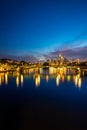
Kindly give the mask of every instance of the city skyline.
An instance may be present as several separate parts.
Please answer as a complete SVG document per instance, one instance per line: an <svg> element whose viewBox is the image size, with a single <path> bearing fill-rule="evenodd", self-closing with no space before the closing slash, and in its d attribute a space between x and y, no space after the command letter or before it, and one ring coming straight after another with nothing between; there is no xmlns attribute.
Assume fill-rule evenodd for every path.
<svg viewBox="0 0 87 130"><path fill-rule="evenodd" d="M87 56L87 6L87 2L84 0L58 0L60 1L52 0L28 0L30 1L24 0L18 0L12 1L8 0L2 0L0 6L0 10L1 14L0 15L1 19L0 24L0 54L0 58L10 58L18 60L22 60L23 59L33 61L42 60L52 58L57 58L58 54L61 53L66 57L70 58L74 58L87 59L86 54Z"/></svg>

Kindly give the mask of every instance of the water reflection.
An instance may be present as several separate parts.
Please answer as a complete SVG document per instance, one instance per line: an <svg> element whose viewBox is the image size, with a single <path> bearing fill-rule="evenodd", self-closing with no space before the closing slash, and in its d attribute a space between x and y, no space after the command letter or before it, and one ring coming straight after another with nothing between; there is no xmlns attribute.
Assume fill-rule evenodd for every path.
<svg viewBox="0 0 87 130"><path fill-rule="evenodd" d="M81 88L82 81L81 78L79 78L78 83L78 87Z"/></svg>
<svg viewBox="0 0 87 130"><path fill-rule="evenodd" d="M48 84L49 77L50 76L46 75L46 81Z"/></svg>
<svg viewBox="0 0 87 130"><path fill-rule="evenodd" d="M77 76L74 75L73 78L73 80L75 84L78 88L81 88L82 82L82 78L81 80L80 74L75 75Z"/></svg>
<svg viewBox="0 0 87 130"><path fill-rule="evenodd" d="M2 83L4 83L4 75L2 75L2 79L1 77L2 80Z"/></svg>
<svg viewBox="0 0 87 130"><path fill-rule="evenodd" d="M60 79L60 75L58 74L56 77L56 86L59 86Z"/></svg>
<svg viewBox="0 0 87 130"><path fill-rule="evenodd" d="M5 83L7 86L8 82L8 75L9 74L5 73Z"/></svg>
<svg viewBox="0 0 87 130"><path fill-rule="evenodd" d="M64 75L62 75L61 79L62 77L62 83L64 83Z"/></svg>
<svg viewBox="0 0 87 130"><path fill-rule="evenodd" d="M84 78L84 71L82 71L82 75Z"/></svg>
<svg viewBox="0 0 87 130"><path fill-rule="evenodd" d="M35 76L35 84L37 88L40 84L40 75L38 74L36 75Z"/></svg>
<svg viewBox="0 0 87 130"><path fill-rule="evenodd" d="M0 76L0 87L4 82L4 73L1 73Z"/></svg>
<svg viewBox="0 0 87 130"><path fill-rule="evenodd" d="M27 70L25 70L26 73L21 74L17 71L16 71L12 73L0 73L0 86L3 84L7 85L8 84L9 76L10 76L12 77L10 78L15 77L16 85L16 87L19 87L20 84L23 88L25 77L24 79L24 75L28 75L26 76L30 75L30 76L34 75L34 80L36 88L39 86L40 86L41 79L42 81L44 77L46 81L47 84L49 80L49 83L51 79L54 78L56 79L56 86L58 86L63 83L63 85L66 81L70 83L72 82L72 78L75 85L76 86L79 88L81 88L82 82L82 80L80 74L75 75L74 72L72 76L70 73L70 69L67 70L67 69L63 67L64 68L56 68L50 67L50 68L46 70L45 68L45 70L41 68L40 69L36 68L31 69ZM29 80L28 78L27 80ZM83 76L83 73L82 74Z"/></svg>
<svg viewBox="0 0 87 130"><path fill-rule="evenodd" d="M1 79L1 75L0 77L0 87L2 83Z"/></svg>
<svg viewBox="0 0 87 130"><path fill-rule="evenodd" d="M43 74L43 70L44 69L40 68L40 74Z"/></svg>
<svg viewBox="0 0 87 130"><path fill-rule="evenodd" d="M19 76L17 76L16 79L16 86L19 87Z"/></svg>
<svg viewBox="0 0 87 130"><path fill-rule="evenodd" d="M67 81L70 82L70 78L71 78L69 74L67 77Z"/></svg>
<svg viewBox="0 0 87 130"><path fill-rule="evenodd" d="M23 86L24 79L22 73L21 76L21 86Z"/></svg>

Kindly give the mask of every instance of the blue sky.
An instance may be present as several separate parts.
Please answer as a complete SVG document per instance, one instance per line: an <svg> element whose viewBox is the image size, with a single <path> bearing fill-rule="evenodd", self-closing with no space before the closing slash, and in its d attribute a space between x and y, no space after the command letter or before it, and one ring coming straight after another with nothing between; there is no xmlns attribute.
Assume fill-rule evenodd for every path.
<svg viewBox="0 0 87 130"><path fill-rule="evenodd" d="M87 1L85 0L34 0L1 0L0 3L0 53L0 57L9 57L17 59L22 59L24 58L28 60L42 59L47 57L48 59L51 55L55 57L57 56L59 52L63 52L65 55L64 51L68 51L67 57L70 57L70 52L67 50L73 50L74 52L74 49L78 50L76 54L76 56L72 54L71 57L75 57L83 58L83 54L79 50L86 48L87 44ZM55 53L56 52L55 56L51 54ZM84 55L84 58L86 58L86 55Z"/></svg>

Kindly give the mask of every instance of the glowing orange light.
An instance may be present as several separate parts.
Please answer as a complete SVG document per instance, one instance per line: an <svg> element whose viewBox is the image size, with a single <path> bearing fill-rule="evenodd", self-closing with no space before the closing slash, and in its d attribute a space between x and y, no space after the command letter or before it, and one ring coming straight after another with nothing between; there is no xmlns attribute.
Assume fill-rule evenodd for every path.
<svg viewBox="0 0 87 130"><path fill-rule="evenodd" d="M49 78L47 74L46 77L46 82L48 82Z"/></svg>
<svg viewBox="0 0 87 130"><path fill-rule="evenodd" d="M0 87L2 83L1 77L0 75Z"/></svg>
<svg viewBox="0 0 87 130"><path fill-rule="evenodd" d="M40 84L40 75L36 75L35 78L35 84L37 88Z"/></svg>
<svg viewBox="0 0 87 130"><path fill-rule="evenodd" d="M75 75L73 75L73 81L75 84Z"/></svg>
<svg viewBox="0 0 87 130"><path fill-rule="evenodd" d="M23 82L24 78L23 80L23 75L21 75L21 84L23 87Z"/></svg>
<svg viewBox="0 0 87 130"><path fill-rule="evenodd" d="M19 84L19 76L17 76L16 79L16 85L18 88Z"/></svg>
<svg viewBox="0 0 87 130"><path fill-rule="evenodd" d="M68 82L70 82L70 75L68 75L67 78Z"/></svg>
<svg viewBox="0 0 87 130"><path fill-rule="evenodd" d="M8 76L6 72L5 77L5 83L7 86L8 82Z"/></svg>
<svg viewBox="0 0 87 130"><path fill-rule="evenodd" d="M75 85L77 86L78 79L76 75L75 80Z"/></svg>
<svg viewBox="0 0 87 130"><path fill-rule="evenodd" d="M56 78L56 85L59 86L59 79L60 79L58 75Z"/></svg>
<svg viewBox="0 0 87 130"><path fill-rule="evenodd" d="M64 74L62 77L62 82L64 82Z"/></svg>
<svg viewBox="0 0 87 130"><path fill-rule="evenodd" d="M79 78L78 83L78 87L81 88L81 84L82 84L81 78Z"/></svg>

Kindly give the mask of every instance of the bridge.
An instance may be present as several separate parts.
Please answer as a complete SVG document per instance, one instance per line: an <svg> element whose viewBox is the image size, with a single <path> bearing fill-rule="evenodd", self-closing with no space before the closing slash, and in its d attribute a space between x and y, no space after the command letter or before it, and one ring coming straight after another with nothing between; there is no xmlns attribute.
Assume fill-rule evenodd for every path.
<svg viewBox="0 0 87 130"><path fill-rule="evenodd" d="M15 71L19 72L23 72L25 70L33 69L46 68L52 67L57 68L64 68L64 67L68 69L75 69L79 67L77 66L62 66L54 65L50 66L52 65L48 66L44 66L40 65L41 66L32 65L30 66L23 66L12 68L11 68L8 70L4 70L0 71L0 73L11 72ZM86 66L82 66L81 68L80 66L81 71L83 71L87 72L87 70Z"/></svg>

